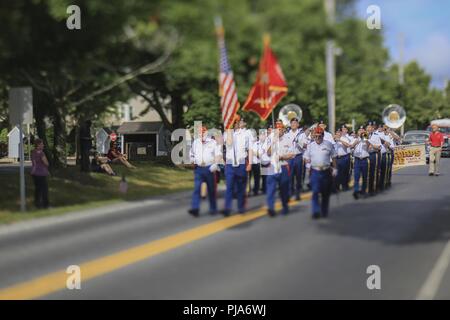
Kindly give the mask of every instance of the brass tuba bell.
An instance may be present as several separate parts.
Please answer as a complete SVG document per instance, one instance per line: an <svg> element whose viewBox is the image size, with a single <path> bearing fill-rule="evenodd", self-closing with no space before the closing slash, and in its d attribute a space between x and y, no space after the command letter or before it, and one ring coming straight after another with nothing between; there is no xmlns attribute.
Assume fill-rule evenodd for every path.
<svg viewBox="0 0 450 320"><path fill-rule="evenodd" d="M384 124L388 126L390 128L395 129L399 128L403 125L406 120L406 113L403 107L400 106L395 104L391 104L384 109L382 113L382 117Z"/></svg>
<svg viewBox="0 0 450 320"><path fill-rule="evenodd" d="M290 122L293 118L297 118L300 123L302 116L302 112L301 107L295 104L288 104L284 106L280 109L280 110L278 118L282 121L284 126L286 127L290 126Z"/></svg>

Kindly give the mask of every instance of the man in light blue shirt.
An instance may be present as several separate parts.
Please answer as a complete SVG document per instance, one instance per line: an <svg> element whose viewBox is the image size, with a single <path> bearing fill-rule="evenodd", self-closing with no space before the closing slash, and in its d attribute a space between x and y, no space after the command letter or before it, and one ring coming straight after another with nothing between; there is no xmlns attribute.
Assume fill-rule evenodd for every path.
<svg viewBox="0 0 450 320"><path fill-rule="evenodd" d="M304 160L311 166L310 177L310 182L313 194L312 199L312 218L315 219L322 217L326 218L328 216L329 206L329 200L332 189L333 181L332 177L336 177L337 173L336 155L336 151L332 143L324 140L324 130L318 126L314 131L314 142L309 144L305 153L304 154ZM319 199L320 195L322 196L320 202Z"/></svg>

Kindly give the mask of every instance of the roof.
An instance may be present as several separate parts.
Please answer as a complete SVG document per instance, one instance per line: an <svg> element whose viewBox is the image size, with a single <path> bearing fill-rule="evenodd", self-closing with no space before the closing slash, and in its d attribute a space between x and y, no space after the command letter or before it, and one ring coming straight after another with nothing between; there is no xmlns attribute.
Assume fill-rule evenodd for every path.
<svg viewBox="0 0 450 320"><path fill-rule="evenodd" d="M117 132L121 134L127 134L148 133L152 132L156 133L159 132L162 127L163 127L163 123L161 122L125 122L118 128Z"/></svg>
<svg viewBox="0 0 450 320"><path fill-rule="evenodd" d="M406 134L404 135L409 134L430 134L430 132L426 130L410 130L404 133Z"/></svg>
<svg viewBox="0 0 450 320"><path fill-rule="evenodd" d="M117 132L117 130L118 130L120 126L112 126L110 127L103 127L102 129L109 135L113 132Z"/></svg>
<svg viewBox="0 0 450 320"><path fill-rule="evenodd" d="M14 134L18 135L19 133L19 129L16 125L7 135L8 137L12 135L13 134ZM25 137L25 135L22 131L22 136Z"/></svg>
<svg viewBox="0 0 450 320"><path fill-rule="evenodd" d="M431 121L431 125L435 124L439 126L440 127L450 127L450 119L446 118L448 119L438 119Z"/></svg>

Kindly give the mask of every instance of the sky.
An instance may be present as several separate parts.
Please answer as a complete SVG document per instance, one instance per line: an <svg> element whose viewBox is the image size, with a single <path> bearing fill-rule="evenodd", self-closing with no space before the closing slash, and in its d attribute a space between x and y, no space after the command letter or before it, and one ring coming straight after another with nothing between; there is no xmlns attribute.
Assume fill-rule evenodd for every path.
<svg viewBox="0 0 450 320"><path fill-rule="evenodd" d="M369 5L376 5L380 7L381 15L382 30L385 37L385 45L389 50L391 59L396 62L399 60L400 34L403 34L404 40L404 63L415 60L433 77L432 82L432 87L443 88L446 79L450 79L450 0L359 0L356 9L356 14L365 20L370 15L366 11Z"/></svg>

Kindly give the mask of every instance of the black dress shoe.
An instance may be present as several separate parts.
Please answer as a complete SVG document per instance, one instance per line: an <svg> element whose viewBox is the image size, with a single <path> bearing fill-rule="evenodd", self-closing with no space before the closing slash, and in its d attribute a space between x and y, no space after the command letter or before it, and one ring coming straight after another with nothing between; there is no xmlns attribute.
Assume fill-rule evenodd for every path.
<svg viewBox="0 0 450 320"><path fill-rule="evenodd" d="M301 199L300 195L296 195L296 196L295 200L298 201L302 200Z"/></svg>
<svg viewBox="0 0 450 320"><path fill-rule="evenodd" d="M319 213L315 213L312 215L312 219L315 220L320 219L320 214Z"/></svg>
<svg viewBox="0 0 450 320"><path fill-rule="evenodd" d="M434 174L433 173L429 173L429 176L433 176Z"/></svg>
<svg viewBox="0 0 450 320"><path fill-rule="evenodd" d="M200 216L199 215L199 210L197 209L191 209L187 211L189 212L188 213L193 216L196 217Z"/></svg>
<svg viewBox="0 0 450 320"><path fill-rule="evenodd" d="M274 210L268 210L268 215L271 217L275 217L276 213Z"/></svg>
<svg viewBox="0 0 450 320"><path fill-rule="evenodd" d="M226 217L230 216L230 211L228 210L222 210L221 213Z"/></svg>
<svg viewBox="0 0 450 320"><path fill-rule="evenodd" d="M360 196L359 192L353 192L353 196L355 200L358 200L359 198L359 194Z"/></svg>

